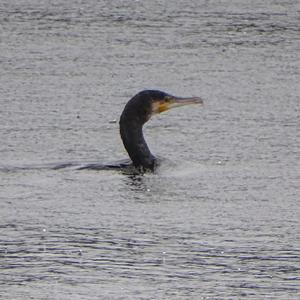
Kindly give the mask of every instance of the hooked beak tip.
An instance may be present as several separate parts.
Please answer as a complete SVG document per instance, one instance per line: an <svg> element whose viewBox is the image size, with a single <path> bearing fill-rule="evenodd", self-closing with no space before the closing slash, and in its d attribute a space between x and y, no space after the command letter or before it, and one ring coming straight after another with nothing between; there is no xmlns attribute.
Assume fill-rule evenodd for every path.
<svg viewBox="0 0 300 300"><path fill-rule="evenodd" d="M198 104L204 104L204 103L203 99L199 98L200 97L195 97L194 100L195 102L193 103Z"/></svg>

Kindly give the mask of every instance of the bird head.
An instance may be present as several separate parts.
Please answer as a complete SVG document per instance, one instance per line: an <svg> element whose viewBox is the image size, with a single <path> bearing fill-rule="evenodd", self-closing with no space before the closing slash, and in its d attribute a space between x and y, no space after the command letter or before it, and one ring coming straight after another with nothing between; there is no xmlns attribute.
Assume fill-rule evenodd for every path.
<svg viewBox="0 0 300 300"><path fill-rule="evenodd" d="M147 122L153 115L158 114L173 108L193 104L203 104L203 100L198 97L176 97L161 91L155 90L145 90L138 93L127 103L121 116L121 121L128 122L134 121L143 124Z"/></svg>

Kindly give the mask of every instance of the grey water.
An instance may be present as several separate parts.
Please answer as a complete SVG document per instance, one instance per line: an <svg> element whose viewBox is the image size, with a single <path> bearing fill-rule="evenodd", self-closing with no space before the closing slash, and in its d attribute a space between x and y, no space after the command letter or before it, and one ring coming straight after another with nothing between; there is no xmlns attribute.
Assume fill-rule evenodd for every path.
<svg viewBox="0 0 300 300"><path fill-rule="evenodd" d="M0 299L300 299L300 237L299 232L300 162L300 9L298 0L242 1L209 1L75 0L0 0ZM180 108L153 117L145 127L145 137L153 153L166 159L154 174L133 176L116 171L99 171L66 169L36 168L30 166L75 161L110 162L128 157L119 138L118 118L126 102L138 91L149 88L162 90L178 96L201 96L206 105Z"/></svg>

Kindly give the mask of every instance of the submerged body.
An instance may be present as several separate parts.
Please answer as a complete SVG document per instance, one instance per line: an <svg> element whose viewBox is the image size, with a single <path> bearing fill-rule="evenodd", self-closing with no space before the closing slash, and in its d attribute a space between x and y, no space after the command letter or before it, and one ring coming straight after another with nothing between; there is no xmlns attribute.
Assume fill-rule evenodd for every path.
<svg viewBox="0 0 300 300"><path fill-rule="evenodd" d="M76 162L70 162L58 164L51 164L35 166L28 166L13 168L8 167L0 168L0 170L6 171L10 171L18 169L39 169L48 168L56 170L69 167L73 167L77 170L87 169L98 170L108 170L115 169L128 171L131 173L142 173L148 171L154 171L156 167L159 163L159 159L152 154L143 136L143 126L153 115L158 114L172 108L192 104L202 104L203 102L200 98L196 97L182 98L173 96L164 92L156 90L146 90L141 92L140 92L128 101L120 117L119 125L120 127L120 135L125 148L128 153L130 159L123 160L115 163L107 164L93 163L83 164Z"/></svg>

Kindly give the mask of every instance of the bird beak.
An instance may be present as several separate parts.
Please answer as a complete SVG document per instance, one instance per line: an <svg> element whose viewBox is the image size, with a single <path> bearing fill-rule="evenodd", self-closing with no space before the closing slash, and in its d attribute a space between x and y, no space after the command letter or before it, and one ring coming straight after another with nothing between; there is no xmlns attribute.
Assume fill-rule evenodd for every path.
<svg viewBox="0 0 300 300"><path fill-rule="evenodd" d="M154 113L160 113L173 108L187 105L194 104L203 104L203 100L201 98L197 97L183 97L167 96L165 99L155 104L154 105L154 110L153 108Z"/></svg>

